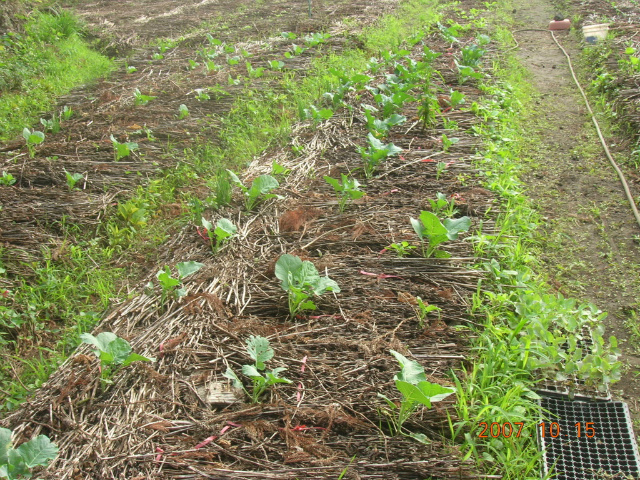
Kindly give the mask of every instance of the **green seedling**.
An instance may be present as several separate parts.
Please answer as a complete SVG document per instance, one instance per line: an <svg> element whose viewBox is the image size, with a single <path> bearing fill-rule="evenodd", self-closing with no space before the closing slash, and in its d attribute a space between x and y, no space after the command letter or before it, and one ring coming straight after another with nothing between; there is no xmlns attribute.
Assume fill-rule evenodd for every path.
<svg viewBox="0 0 640 480"><path fill-rule="evenodd" d="M325 181L332 186L338 199L338 204L340 213L344 212L347 202L355 200L363 197L366 193L359 189L362 185L354 178L349 178L346 174L341 174L341 182L337 179L328 176L324 176Z"/></svg>
<svg viewBox="0 0 640 480"><path fill-rule="evenodd" d="M2 177L0 177L0 185L10 186L16 183L16 179L15 178L12 174L8 173L5 171L2 172Z"/></svg>
<svg viewBox="0 0 640 480"><path fill-rule="evenodd" d="M376 118L373 113L377 111L376 108L369 105L364 105L365 118L367 119L367 127L370 133L372 133L376 138L381 139L385 138L388 134L391 128L391 127L402 124L406 121L406 117L398 114L393 114L389 117L383 120Z"/></svg>
<svg viewBox="0 0 640 480"><path fill-rule="evenodd" d="M40 435L28 441L23 443L18 448L13 448L12 441L12 431L5 428L0 428L0 479L15 480L22 478L32 478L31 469L38 466L45 466L58 455L58 447L45 435Z"/></svg>
<svg viewBox="0 0 640 480"><path fill-rule="evenodd" d="M436 166L436 179L439 180L442 174L446 172L448 169L449 164L444 162L438 162Z"/></svg>
<svg viewBox="0 0 640 480"><path fill-rule="evenodd" d="M133 200L130 200L125 203L120 203L118 206L118 215L124 220L134 233L138 230L146 226L147 222L147 204L142 204L140 205Z"/></svg>
<svg viewBox="0 0 640 480"><path fill-rule="evenodd" d="M446 134L442 134L441 141L443 146L443 150L444 152L448 152L451 146L452 146L456 144L461 140L458 138L449 138Z"/></svg>
<svg viewBox="0 0 640 480"><path fill-rule="evenodd" d="M222 41L213 37L208 33L207 32L206 37L208 41L211 46L220 46L222 45Z"/></svg>
<svg viewBox="0 0 640 480"><path fill-rule="evenodd" d="M241 57L236 55L237 56L234 56L227 58L227 61L228 65L233 66L239 64Z"/></svg>
<svg viewBox="0 0 640 480"><path fill-rule="evenodd" d="M434 256L438 258L448 258L452 255L442 250L436 248L443 243L450 240L456 240L459 233L468 231L471 224L470 218L466 216L456 219L445 219L442 223L436 215L431 212L426 211L422 211L418 219L410 218L411 225L421 241L423 257L428 258Z"/></svg>
<svg viewBox="0 0 640 480"><path fill-rule="evenodd" d="M221 247L237 233L237 227L229 220L225 218L219 219L214 229L214 225L203 217L201 219L202 226L205 230L204 234L206 234L210 242L212 250L215 253L219 251Z"/></svg>
<svg viewBox="0 0 640 480"><path fill-rule="evenodd" d="M267 371L265 363L271 360L274 356L274 352L267 338L252 335L247 341L246 349L249 355L254 361L254 365L242 365L242 373L251 379L252 383L251 390L247 390L233 370L228 366L223 376L231 380L235 388L242 389L251 399L251 403L259 403L260 399L268 388L278 383L291 384L291 380L279 376L282 372L286 371L286 367L278 367Z"/></svg>
<svg viewBox="0 0 640 480"><path fill-rule="evenodd" d="M455 207L455 201L452 197L449 201L445 194L438 192L435 200L429 199L434 214L438 215L442 214L449 218L453 216L457 213L457 209Z"/></svg>
<svg viewBox="0 0 640 480"><path fill-rule="evenodd" d="M152 55L152 60L160 60L164 59L164 55L162 53L158 52L154 52Z"/></svg>
<svg viewBox="0 0 640 480"><path fill-rule="evenodd" d="M464 103L465 103L465 96L462 92L452 90L450 94L450 98L449 102L451 106L451 108L455 108L460 105Z"/></svg>
<svg viewBox="0 0 640 480"><path fill-rule="evenodd" d="M247 73L250 79L251 78L256 79L261 77L264 73L264 67L253 68L250 62L246 62Z"/></svg>
<svg viewBox="0 0 640 480"><path fill-rule="evenodd" d="M461 53L462 53L461 59L458 63L458 65L463 66L475 67L479 66L482 56L487 52L477 45L471 45L463 48Z"/></svg>
<svg viewBox="0 0 640 480"><path fill-rule="evenodd" d="M33 130L28 129L30 128L24 128L22 134L23 138L26 140L26 144L28 149L30 158L34 158L35 154L35 146L44 142L45 136L44 132Z"/></svg>
<svg viewBox="0 0 640 480"><path fill-rule="evenodd" d="M60 118L54 115L51 119L47 119L41 118L40 122L43 126L46 132L50 132L54 135L60 131Z"/></svg>
<svg viewBox="0 0 640 480"><path fill-rule="evenodd" d="M275 176L286 176L291 173L291 170L281 165L275 160L273 160L272 165L271 174Z"/></svg>
<svg viewBox="0 0 640 480"><path fill-rule="evenodd" d="M61 114L62 119L66 121L67 120L68 120L73 116L74 112L71 107L65 106L64 106L62 111Z"/></svg>
<svg viewBox="0 0 640 480"><path fill-rule="evenodd" d="M205 67L207 71L208 72L217 71L222 69L223 67L220 65L216 64L214 60L209 60L205 62Z"/></svg>
<svg viewBox="0 0 640 480"><path fill-rule="evenodd" d="M389 117L403 106L405 102L415 101L414 97L403 91L398 91L390 96L380 93L374 94L374 99L378 104L381 109L382 116L385 118Z"/></svg>
<svg viewBox="0 0 640 480"><path fill-rule="evenodd" d="M420 328L424 328L425 320L429 313L436 312L440 313L442 309L440 307L426 303L420 297L416 297L417 305L415 309Z"/></svg>
<svg viewBox="0 0 640 480"><path fill-rule="evenodd" d="M128 157L134 151L138 150L138 144L134 142L127 142L121 143L117 141L113 135L111 135L110 138L112 142L114 150L114 159L116 162L123 158Z"/></svg>
<svg viewBox="0 0 640 480"><path fill-rule="evenodd" d="M279 187L278 181L270 175L262 175L254 179L250 188L248 188L244 185L233 171L227 170L231 181L241 189L245 197L245 206L247 211L251 211L257 203L258 201L265 200L272 198L280 198L279 195L268 193Z"/></svg>
<svg viewBox="0 0 640 480"><path fill-rule="evenodd" d="M199 101L206 101L210 99L211 98L209 94L207 93L209 89L195 89L194 91L196 94L196 99Z"/></svg>
<svg viewBox="0 0 640 480"><path fill-rule="evenodd" d="M317 109L314 105L310 105L309 109L303 109L301 116L303 120L312 119L314 124L320 123L332 117L334 113L332 109Z"/></svg>
<svg viewBox="0 0 640 480"><path fill-rule="evenodd" d="M463 85L469 78L476 79L482 79L483 75L481 72L477 71L471 66L464 66L460 65L459 67L458 65L459 81Z"/></svg>
<svg viewBox="0 0 640 480"><path fill-rule="evenodd" d="M412 252L412 251L418 247L408 244L410 243L406 241L402 241L399 243L393 243L384 248L389 249L394 251L398 258L408 257Z"/></svg>
<svg viewBox="0 0 640 480"><path fill-rule="evenodd" d="M190 113L189 112L188 108L185 104L181 104L179 107L179 109L178 118L181 120L188 117Z"/></svg>
<svg viewBox="0 0 640 480"><path fill-rule="evenodd" d="M73 190L78 181L82 180L84 177L84 175L79 173L69 173L69 172L65 170L67 184L70 190Z"/></svg>
<svg viewBox="0 0 640 480"><path fill-rule="evenodd" d="M134 66L128 66L127 64L126 69L126 73L129 74L133 73L137 71L137 68Z"/></svg>
<svg viewBox="0 0 640 480"><path fill-rule="evenodd" d="M154 96L151 96L142 94L139 89L136 88L134 91L134 104L137 105L146 105L151 101L156 98L158 97Z"/></svg>
<svg viewBox="0 0 640 480"><path fill-rule="evenodd" d="M290 317L295 318L298 313L304 310L315 310L316 306L314 302L309 299L313 296L319 296L328 291L339 293L340 291L338 284L327 276L321 277L312 262L308 261L302 261L299 257L288 254L282 254L276 263L275 268L275 275L281 282L281 288L288 294L288 302Z"/></svg>
<svg viewBox="0 0 640 480"><path fill-rule="evenodd" d="M406 435L402 430L403 425L420 405L430 409L433 402L441 401L455 393L455 389L428 382L422 366L418 363L408 359L394 350L389 351L398 360L401 370L394 377L396 387L402 396L399 406L384 395L379 393L379 397L385 400L391 412L398 412L392 419L394 433ZM422 434L407 434L411 437L423 443L428 443L426 436Z"/></svg>
<svg viewBox="0 0 640 480"><path fill-rule="evenodd" d="M188 65L187 69L189 70L193 70L197 68L200 64L200 63L192 59L188 59Z"/></svg>
<svg viewBox="0 0 640 480"><path fill-rule="evenodd" d="M267 62L269 63L269 67L274 70L281 70L283 67L284 69L285 64L284 62L276 60L274 60Z"/></svg>
<svg viewBox="0 0 640 480"><path fill-rule="evenodd" d="M92 352L100 359L101 367L101 383L107 384L113 383L111 378L116 371L127 366L135 361L148 361L152 362L156 359L145 357L133 352L130 344L124 339L119 337L111 332L101 332L97 336L87 333L80 334L81 341L96 347Z"/></svg>
<svg viewBox="0 0 640 480"><path fill-rule="evenodd" d="M280 36L281 35L284 38L294 40L298 37L297 36L295 33L291 32L281 32Z"/></svg>
<svg viewBox="0 0 640 480"><path fill-rule="evenodd" d="M367 178L371 177L380 162L390 156L394 156L403 150L392 143L384 144L371 133L369 133L367 137L368 141L368 147L359 147L359 152L364 162L364 171Z"/></svg>
<svg viewBox="0 0 640 480"><path fill-rule="evenodd" d="M318 45L326 42L331 36L330 34L326 34L318 32L307 35L303 38L309 47L314 47Z"/></svg>
<svg viewBox="0 0 640 480"><path fill-rule="evenodd" d="M186 290L183 288L179 288L184 279L200 270L205 265L201 263L193 261L176 263L177 278L172 276L170 267L165 265L163 269L159 271L156 275L157 280L160 285L162 290L161 295L161 304L165 306L167 299L178 299L186 295ZM152 290L153 289L153 285L150 281L147 287Z"/></svg>
<svg viewBox="0 0 640 480"><path fill-rule="evenodd" d="M293 44L292 49L284 54L286 58L291 58L295 56L300 55L306 51L306 49L301 46Z"/></svg>

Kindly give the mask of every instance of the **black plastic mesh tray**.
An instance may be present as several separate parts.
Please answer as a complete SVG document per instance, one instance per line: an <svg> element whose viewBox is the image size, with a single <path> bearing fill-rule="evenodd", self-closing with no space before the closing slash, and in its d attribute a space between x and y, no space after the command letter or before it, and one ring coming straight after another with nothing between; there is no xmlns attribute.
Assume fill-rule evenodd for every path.
<svg viewBox="0 0 640 480"><path fill-rule="evenodd" d="M538 439L543 453L544 476L553 471L557 480L590 480L602 478L619 480L640 479L640 460L627 405L623 402L605 401L573 401L561 396L543 396L540 401L542 408L547 411L548 420L541 420L544 424L544 436L540 424L537 428ZM598 475L606 472L609 476Z"/></svg>

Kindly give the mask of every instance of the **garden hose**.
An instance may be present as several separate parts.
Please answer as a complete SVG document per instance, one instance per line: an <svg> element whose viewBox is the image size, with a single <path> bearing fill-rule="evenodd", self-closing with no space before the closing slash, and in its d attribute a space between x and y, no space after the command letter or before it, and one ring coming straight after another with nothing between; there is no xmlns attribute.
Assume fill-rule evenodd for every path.
<svg viewBox="0 0 640 480"><path fill-rule="evenodd" d="M514 31L513 33L521 31L538 31L549 32L554 41L566 57L572 77L581 94L590 116L598 134L601 143L603 147L608 160L615 170L622 185L632 210L637 223L640 227L640 214L634 200L625 177L623 173L613 158L605 140L598 122L585 93L577 78L569 55L559 42L556 37L553 31L540 29L523 29ZM517 40L515 44L519 46Z"/></svg>

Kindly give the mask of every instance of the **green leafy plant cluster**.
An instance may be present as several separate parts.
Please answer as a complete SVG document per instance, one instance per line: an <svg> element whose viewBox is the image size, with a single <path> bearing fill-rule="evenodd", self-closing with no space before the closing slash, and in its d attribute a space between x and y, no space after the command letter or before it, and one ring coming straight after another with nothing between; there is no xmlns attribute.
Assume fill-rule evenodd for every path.
<svg viewBox="0 0 640 480"><path fill-rule="evenodd" d="M247 352L254 362L252 365L242 365L242 373L246 376L251 379L252 384L250 389L245 388L243 384L233 370L229 366L223 375L232 381L234 387L243 390L250 398L252 403L259 403L261 398L267 389L277 384L291 384L292 380L279 376L282 372L286 371L286 367L278 367L267 371L265 363L274 358L274 351L267 338L252 335L247 341L246 348Z"/></svg>
<svg viewBox="0 0 640 480"><path fill-rule="evenodd" d="M45 466L58 455L58 447L45 435L40 435L22 444L14 449L12 445L12 431L8 429L0 427L0 479L15 480L21 478L31 478L32 474L31 470L35 467L40 466Z"/></svg>
<svg viewBox="0 0 640 480"><path fill-rule="evenodd" d="M458 238L459 233L468 231L471 224L470 218L466 216L456 219L450 219L448 218L441 222L439 218L433 213L428 211L422 211L418 219L411 218L411 225L421 241L423 256L426 258L434 256L440 258L448 258L452 255L442 250L438 250L438 246L447 241L454 240Z"/></svg>
<svg viewBox="0 0 640 480"><path fill-rule="evenodd" d="M369 178L373 176L378 165L389 157L394 156L401 152L403 150L392 143L385 144L374 136L371 132L367 136L367 147L359 147L359 152L364 162L364 172L366 177Z"/></svg>
<svg viewBox="0 0 640 480"><path fill-rule="evenodd" d="M130 156L132 152L138 150L138 144L134 142L125 142L121 143L112 134L110 137L113 146L114 152L114 161L118 161L123 158Z"/></svg>
<svg viewBox="0 0 640 480"><path fill-rule="evenodd" d="M25 139L29 154L30 158L34 158L35 154L35 146L40 144L44 142L45 138L45 134L41 131L31 130L28 128L24 128L22 134L23 138Z"/></svg>
<svg viewBox="0 0 640 480"><path fill-rule="evenodd" d="M300 312L304 310L316 310L316 305L310 298L321 295L328 291L337 293L341 291L338 284L327 276L320 276L316 268L313 263L307 260L303 261L299 257L288 254L282 254L276 263L275 268L275 275L281 282L281 288L288 294L288 303L290 315L292 319Z"/></svg>
<svg viewBox="0 0 640 480"><path fill-rule="evenodd" d="M80 334L81 341L96 347L92 352L100 359L101 367L101 381L103 385L113 383L111 377L121 368L123 368L136 361L154 362L155 358L149 358L133 352L130 344L124 339L119 337L111 332L101 332L97 336L87 333Z"/></svg>
<svg viewBox="0 0 640 480"><path fill-rule="evenodd" d="M251 211L259 201L263 201L272 198L279 198L280 195L269 193L279 187L279 183L272 175L261 175L254 179L250 187L246 187L234 172L230 170L227 170L229 176L232 182L241 189L242 192L245 197L245 207L247 211Z"/></svg>
<svg viewBox="0 0 640 480"><path fill-rule="evenodd" d="M214 227L212 223L202 217L201 222L206 234L210 241L212 251L215 253L219 251L221 247L236 234L237 228L231 221L225 218L219 219Z"/></svg>
<svg viewBox="0 0 640 480"><path fill-rule="evenodd" d="M421 405L427 408L431 408L433 403L443 400L455 393L455 389L427 381L424 369L418 362L408 359L396 351L389 350L399 363L401 370L394 377L395 385L401 396L400 406L381 393L377 395L385 400L390 410L392 423L392 431L396 434L404 434L403 425L416 410ZM407 434L423 443L429 443L427 438L424 434L410 433Z"/></svg>
<svg viewBox="0 0 640 480"><path fill-rule="evenodd" d="M186 295L186 290L179 287L186 278L200 270L205 264L193 261L176 263L177 277L173 277L170 267L165 265L163 269L159 271L156 275L157 280L161 288L161 304L164 306L169 299L177 299ZM153 283L149 282L148 288L153 289Z"/></svg>
<svg viewBox="0 0 640 480"><path fill-rule="evenodd" d="M347 202L362 198L366 193L359 189L362 185L354 178L349 178L346 174L341 174L341 181L328 176L324 176L325 181L332 186L338 198L338 204L340 213L344 212Z"/></svg>

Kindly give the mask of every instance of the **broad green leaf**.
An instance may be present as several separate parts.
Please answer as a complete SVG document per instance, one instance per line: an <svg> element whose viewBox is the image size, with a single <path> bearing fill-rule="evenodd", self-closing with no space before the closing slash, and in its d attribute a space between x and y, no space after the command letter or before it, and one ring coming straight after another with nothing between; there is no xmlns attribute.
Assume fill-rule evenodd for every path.
<svg viewBox="0 0 640 480"><path fill-rule="evenodd" d="M293 272L293 280L296 286L300 287L309 286L315 287L319 278L319 274L316 268L312 262L304 260L302 264L297 270Z"/></svg>
<svg viewBox="0 0 640 480"><path fill-rule="evenodd" d="M39 435L39 436L21 445L17 449L21 456L26 466L30 468L41 465L47 465L49 461L55 458L58 453L58 447L50 441L48 437L44 435Z"/></svg>
<svg viewBox="0 0 640 480"><path fill-rule="evenodd" d="M229 379L231 380L234 387L235 388L244 389L242 382L239 379L233 370L229 367L227 367L227 369L223 375L224 377Z"/></svg>
<svg viewBox="0 0 640 480"><path fill-rule="evenodd" d="M319 277L316 281L312 286L315 294L320 295L326 291L330 291L338 293L341 291L338 284L333 280L326 276L322 277Z"/></svg>
<svg viewBox="0 0 640 480"><path fill-rule="evenodd" d="M8 460L8 451L11 447L12 442L11 441L12 435L12 431L8 429L4 428L0 428L0 465L6 464Z"/></svg>
<svg viewBox="0 0 640 480"><path fill-rule="evenodd" d="M388 118L384 120L385 123L390 126L400 125L406 121L406 117L402 115L394 114Z"/></svg>
<svg viewBox="0 0 640 480"><path fill-rule="evenodd" d="M415 232L421 240L424 238L424 230L425 230L422 224L419 220L414 218L410 218L410 221L413 228Z"/></svg>
<svg viewBox="0 0 640 480"><path fill-rule="evenodd" d="M191 261L186 262L181 262L176 265L176 267L180 279L183 279L195 273L201 269L205 265L199 262Z"/></svg>
<svg viewBox="0 0 640 480"><path fill-rule="evenodd" d="M97 350L93 352L98 356L100 360L102 365L106 365L108 366L112 364L113 364L114 360L113 354L105 350Z"/></svg>
<svg viewBox="0 0 640 480"><path fill-rule="evenodd" d="M397 409L398 407L397 405L386 396L380 393L378 393L377 396L385 401L391 409Z"/></svg>
<svg viewBox="0 0 640 480"><path fill-rule="evenodd" d="M213 232L213 224L207 220L203 217L201 217L201 223L204 229L205 228L206 229L208 234L212 232Z"/></svg>
<svg viewBox="0 0 640 480"><path fill-rule="evenodd" d="M128 366L130 364L135 361L143 361L154 362L156 358L152 357L146 357L136 353L130 353L123 362L122 365L124 367Z"/></svg>
<svg viewBox="0 0 640 480"><path fill-rule="evenodd" d="M26 464L20 452L16 449L11 449L8 453L8 460L7 469L9 474L8 478L10 480L19 478L21 476L30 477L29 469Z"/></svg>
<svg viewBox="0 0 640 480"><path fill-rule="evenodd" d="M370 133L369 133L367 137L369 143L373 149L378 150L384 150L385 148L385 144L384 144Z"/></svg>
<svg viewBox="0 0 640 480"><path fill-rule="evenodd" d="M246 193L248 190L234 172L228 169L226 170L232 182L236 184L238 186Z"/></svg>
<svg viewBox="0 0 640 480"><path fill-rule="evenodd" d="M275 274L278 279L282 281L282 287L285 291L289 291L289 274L293 274L295 272L301 267L303 262L299 257L288 254L283 254L277 261L275 267Z"/></svg>
<svg viewBox="0 0 640 480"><path fill-rule="evenodd" d="M117 365L121 365L131 352L131 347L128 341L122 338L116 338L107 345L107 352L112 355L113 359L113 363Z"/></svg>
<svg viewBox="0 0 640 480"><path fill-rule="evenodd" d="M451 240L455 240L460 232L466 232L470 228L471 222L470 218L466 216L456 219L444 219L443 226L447 229L446 236Z"/></svg>
<svg viewBox="0 0 640 480"><path fill-rule="evenodd" d="M249 197L256 197L262 194L266 194L272 190L279 187L279 182L275 178L270 175L261 175L255 179L252 183L251 189L249 191Z"/></svg>
<svg viewBox="0 0 640 480"><path fill-rule="evenodd" d="M316 310L317 307L314 302L309 300L300 304L300 310Z"/></svg>
<svg viewBox="0 0 640 480"><path fill-rule="evenodd" d="M400 364L401 371L393 377L397 380L403 381L415 384L426 380L424 369L419 363L408 359L398 352L394 350L390 350L390 352Z"/></svg>
<svg viewBox="0 0 640 480"><path fill-rule="evenodd" d="M333 187L335 192L341 192L344 188L340 183L338 180L328 176L324 176L323 179Z"/></svg>
<svg viewBox="0 0 640 480"><path fill-rule="evenodd" d="M266 373L266 378L267 382L266 383L268 386L279 383L290 384L293 382L286 378L278 376L287 369L284 367L279 367L267 372Z"/></svg>
<svg viewBox="0 0 640 480"><path fill-rule="evenodd" d="M165 265L165 269L158 272L156 276L163 289L167 290L180 284L179 280L172 277L169 267Z"/></svg>
<svg viewBox="0 0 640 480"><path fill-rule="evenodd" d="M118 337L114 333L110 332L102 332L95 336L88 333L84 333L80 335L80 339L85 343L96 346L100 351L108 351L108 345Z"/></svg>
<svg viewBox="0 0 640 480"><path fill-rule="evenodd" d="M425 434L419 433L409 433L409 436L412 438L425 445L429 445L432 443Z"/></svg>
<svg viewBox="0 0 640 480"><path fill-rule="evenodd" d="M448 231L446 227L442 224L436 215L431 212L427 211L421 211L420 217L419 217L424 227L423 234L430 237L440 235L447 235Z"/></svg>
<svg viewBox="0 0 640 480"><path fill-rule="evenodd" d="M264 370L265 366L264 363L272 359L274 355L274 351L265 337L252 335L247 341L247 351L252 359L255 361L256 367L260 370Z"/></svg>
<svg viewBox="0 0 640 480"><path fill-rule="evenodd" d="M223 218L217 221L216 227L214 232L218 240L223 240L234 235L237 231L237 227L229 220L225 218Z"/></svg>
<svg viewBox="0 0 640 480"><path fill-rule="evenodd" d="M254 365L243 365L242 368L242 373L247 376L253 379L258 379L262 378L264 381L264 377L262 375Z"/></svg>
<svg viewBox="0 0 640 480"><path fill-rule="evenodd" d="M401 380L396 380L396 387L408 401L419 403L431 409L431 403L433 402L440 401L454 393L453 389L440 386L440 385L426 381L420 381L417 385Z"/></svg>

